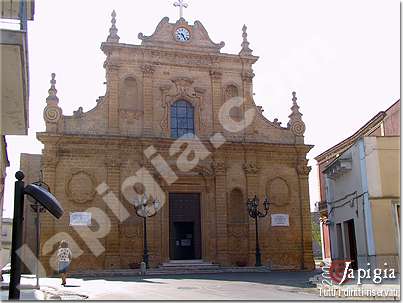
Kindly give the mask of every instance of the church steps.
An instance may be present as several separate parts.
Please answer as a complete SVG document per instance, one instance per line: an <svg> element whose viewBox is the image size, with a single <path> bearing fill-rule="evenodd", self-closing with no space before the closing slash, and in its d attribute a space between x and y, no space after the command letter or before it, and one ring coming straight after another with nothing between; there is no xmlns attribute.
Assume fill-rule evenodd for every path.
<svg viewBox="0 0 403 303"><path fill-rule="evenodd" d="M237 273L272 272L269 268L264 266L260 267L222 267L215 264L211 264L210 266L202 267L192 267L188 268L182 267L160 267L147 270L146 276L180 275L200 274L231 273ZM88 271L72 272L69 276L78 278L83 277L110 277L133 276L140 276L140 269L110 269L112 270L92 271Z"/></svg>

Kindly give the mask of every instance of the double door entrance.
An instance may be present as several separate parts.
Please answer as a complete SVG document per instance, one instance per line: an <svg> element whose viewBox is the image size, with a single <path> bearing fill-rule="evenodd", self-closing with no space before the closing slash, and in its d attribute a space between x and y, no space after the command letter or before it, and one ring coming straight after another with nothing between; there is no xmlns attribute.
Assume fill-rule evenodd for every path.
<svg viewBox="0 0 403 303"><path fill-rule="evenodd" d="M200 208L200 194L196 193L169 193L170 237L170 260L180 260L201 259L201 231Z"/></svg>

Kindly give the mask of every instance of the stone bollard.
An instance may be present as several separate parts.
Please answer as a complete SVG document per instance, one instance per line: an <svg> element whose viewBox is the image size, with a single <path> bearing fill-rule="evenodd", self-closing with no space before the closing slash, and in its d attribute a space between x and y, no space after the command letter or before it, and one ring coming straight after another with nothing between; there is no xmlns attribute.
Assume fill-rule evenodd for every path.
<svg viewBox="0 0 403 303"><path fill-rule="evenodd" d="M145 262L141 262L140 267L140 274L144 276L146 273L146 266Z"/></svg>

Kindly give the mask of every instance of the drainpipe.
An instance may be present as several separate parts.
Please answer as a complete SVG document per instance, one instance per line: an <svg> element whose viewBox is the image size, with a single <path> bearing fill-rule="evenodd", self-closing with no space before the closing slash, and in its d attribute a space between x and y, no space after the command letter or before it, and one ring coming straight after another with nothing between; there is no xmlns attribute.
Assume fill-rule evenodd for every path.
<svg viewBox="0 0 403 303"><path fill-rule="evenodd" d="M368 262L371 262L371 257L375 257L375 248L373 232L372 215L371 207L369 199L369 195L367 174L364 139L362 137L358 142L359 155L360 163L360 171L362 187L362 192L364 193L363 198L364 202L363 204L365 219L365 224L366 236L367 244ZM371 267L377 265L375 264L371 264Z"/></svg>

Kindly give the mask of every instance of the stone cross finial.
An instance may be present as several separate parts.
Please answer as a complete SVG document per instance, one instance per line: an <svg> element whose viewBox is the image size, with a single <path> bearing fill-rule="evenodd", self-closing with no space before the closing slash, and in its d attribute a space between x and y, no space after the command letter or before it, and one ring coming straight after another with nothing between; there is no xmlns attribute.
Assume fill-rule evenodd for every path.
<svg viewBox="0 0 403 303"><path fill-rule="evenodd" d="M110 30L109 28L109 33L110 33L108 37L107 38L107 42L116 42L118 43L120 38L117 34L118 30L116 27L116 13L114 9L111 14L112 18L111 21L111 25L112 23Z"/></svg>
<svg viewBox="0 0 403 303"><path fill-rule="evenodd" d="M173 4L175 7L179 7L180 15L180 19L184 18L183 17L183 8L187 8L188 6L188 4L183 1L185 0L178 0L178 2L176 2Z"/></svg>
<svg viewBox="0 0 403 303"><path fill-rule="evenodd" d="M241 43L242 48L239 54L240 55L252 55L252 49L249 48L249 43L247 39L247 27L245 24L242 29L243 33L242 35L243 39L242 45Z"/></svg>
<svg viewBox="0 0 403 303"><path fill-rule="evenodd" d="M57 89L55 87L56 82L55 78L56 74L54 73L52 73L50 82L51 86L49 90L48 89L48 94L49 94L47 98L46 97L46 101L55 101L57 103L59 100L56 94L57 94Z"/></svg>

